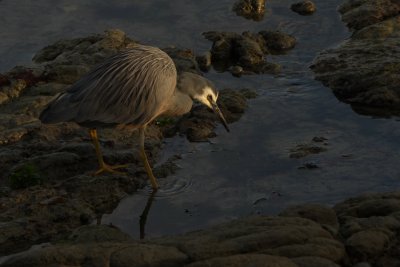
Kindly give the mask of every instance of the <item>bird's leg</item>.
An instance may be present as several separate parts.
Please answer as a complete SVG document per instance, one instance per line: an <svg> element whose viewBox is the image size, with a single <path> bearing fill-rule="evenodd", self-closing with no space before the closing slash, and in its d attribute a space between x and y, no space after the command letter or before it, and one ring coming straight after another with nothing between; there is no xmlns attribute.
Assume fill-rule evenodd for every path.
<svg viewBox="0 0 400 267"><path fill-rule="evenodd" d="M152 186L153 190L157 190L159 186L158 185L156 178L154 176L151 168L146 155L144 147L145 137L145 127L140 127L139 129L140 141L139 139L140 145L140 155L142 159L145 169L149 179Z"/></svg>
<svg viewBox="0 0 400 267"><path fill-rule="evenodd" d="M112 173L123 174L123 172L116 171L116 169L122 168L126 168L128 166L126 165L119 165L111 166L105 163L101 151L96 129L91 129L90 128L89 133L91 137L95 148L98 161L99 165L99 169L93 174L95 175L102 174L100 173L107 172Z"/></svg>

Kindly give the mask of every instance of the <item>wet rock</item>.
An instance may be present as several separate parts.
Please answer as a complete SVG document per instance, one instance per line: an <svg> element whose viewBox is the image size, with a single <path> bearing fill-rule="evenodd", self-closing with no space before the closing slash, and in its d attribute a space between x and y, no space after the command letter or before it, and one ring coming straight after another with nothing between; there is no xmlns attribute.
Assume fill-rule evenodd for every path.
<svg viewBox="0 0 400 267"><path fill-rule="evenodd" d="M325 238L311 238L304 244L296 244L281 246L277 248L269 249L265 250L264 253L275 255L285 256L289 258L308 257L314 257L327 259L327 260L332 262L340 263L346 255L344 246L338 241Z"/></svg>
<svg viewBox="0 0 400 267"><path fill-rule="evenodd" d="M264 53L260 45L256 41L246 37L241 37L234 40L233 54L237 56L239 66L252 66L262 64L264 61Z"/></svg>
<svg viewBox="0 0 400 267"><path fill-rule="evenodd" d="M212 62L211 61L211 52L207 51L204 55L198 56L196 56L196 60L199 66L200 70L204 71L205 72L209 71L211 67Z"/></svg>
<svg viewBox="0 0 400 267"><path fill-rule="evenodd" d="M106 58L114 54L120 50L135 45L134 41L126 37L125 33L119 30L108 30L102 35L100 34L91 36L84 38L61 40L52 45L46 47L40 51L33 57L33 61L37 63L41 63L45 69L44 74L48 81L65 84L72 84L84 74L88 72L93 66L101 62Z"/></svg>
<svg viewBox="0 0 400 267"><path fill-rule="evenodd" d="M206 230L197 231L177 236L152 239L139 243L114 227L99 225L83 226L76 230L66 239L60 242L18 254L4 262L2 266L20 266L24 263L29 262L30 266L84 264L98 266L109 262L111 266L175 266L226 266L303 266L307 263L311 266L338 266L334 263L343 261L345 253L342 245L316 223L307 219L299 218L292 218L255 216L219 225Z"/></svg>
<svg viewBox="0 0 400 267"><path fill-rule="evenodd" d="M293 206L286 209L279 214L279 216L290 217L297 217L306 218L314 221L320 224L333 233L337 233L339 226L335 211L331 208L323 205L317 204L305 204L303 205Z"/></svg>
<svg viewBox="0 0 400 267"><path fill-rule="evenodd" d="M73 176L77 170L78 164L81 159L77 154L66 152L57 152L39 156L33 157L26 161L16 166L12 173L17 173L22 170L28 166L34 166L38 173L40 171L38 175L42 177L41 179L49 181L53 180L64 179Z"/></svg>
<svg viewBox="0 0 400 267"><path fill-rule="evenodd" d="M40 112L47 104L52 98L52 96L25 96L20 98L19 97L18 101L15 101L4 107L4 110L9 111L10 111L14 110L15 114L25 114L34 118L37 119Z"/></svg>
<svg viewBox="0 0 400 267"><path fill-rule="evenodd" d="M324 258L318 257L296 257L298 258L293 258L292 261L298 265L300 267L339 267L342 265L339 265L331 261Z"/></svg>
<svg viewBox="0 0 400 267"><path fill-rule="evenodd" d="M382 231L372 230L364 230L366 231L361 231L354 234L346 240L346 247L348 252L352 257L352 258L356 259L360 261L364 261L372 258L373 259L381 255L384 251L388 245L390 240L390 236Z"/></svg>
<svg viewBox="0 0 400 267"><path fill-rule="evenodd" d="M359 198L351 199L343 203L336 205L335 209L339 211L339 216L351 216L355 217L366 218L374 216L387 216L391 214L400 210L400 199L396 198L390 198L382 197L383 198L375 197L373 195L369 198L365 198L361 197Z"/></svg>
<svg viewBox="0 0 400 267"><path fill-rule="evenodd" d="M246 88L244 88L239 90L240 94L246 98L247 99L253 99L257 97L258 97L258 93L254 90Z"/></svg>
<svg viewBox="0 0 400 267"><path fill-rule="evenodd" d="M373 267L367 262L361 262L359 263L358 263L352 266L355 267Z"/></svg>
<svg viewBox="0 0 400 267"><path fill-rule="evenodd" d="M108 263L112 266L131 266L135 264L139 266L272 266L336 267L341 266L397 266L399 257L398 240L400 212L391 201L400 200L400 192L392 193L370 194L346 200L334 207L339 219L340 240L331 228L338 228L335 212L330 208L321 205L311 204L288 208L279 217L269 216L253 216L214 226L208 229L196 231L176 236L171 236L149 239L140 243L134 240L114 227L89 225L80 227L61 242L57 242L16 255L6 260L2 266L24 266L28 261L31 266L86 264L96 266ZM68 197L61 201L54 201L61 192L42 195L38 191L19 197L19 205L12 205L26 214L37 213L40 206L53 219L52 227L61 220L71 218L58 208L68 202ZM30 226L30 220L21 220L1 224L0 238L7 239L8 233L21 233L22 229ZM32 198L45 196L49 200L46 204L28 209L21 201L33 203ZM358 223L359 229L346 235L342 226L350 220ZM375 207L370 214L363 211L369 205L374 208L381 199L386 212L380 213ZM23 241L21 238L9 240L7 249ZM80 215L87 214L83 209L79 209ZM72 182L71 187L77 188ZM71 205L68 210L74 210ZM87 184L93 184L92 180Z"/></svg>
<svg viewBox="0 0 400 267"><path fill-rule="evenodd" d="M222 257L218 257L207 260L197 262L187 265L187 267L215 267L224 266L241 267L245 266L260 267L299 267L287 258L283 257L266 255L260 254L243 254L241 255L237 255Z"/></svg>
<svg viewBox="0 0 400 267"><path fill-rule="evenodd" d="M348 27L355 30L359 30L363 28L371 25L376 24L390 18L397 16L400 10L400 6L397 1L383 0L378 0L374 1L368 0L366 1L344 1L339 7L339 11L342 15L342 20L346 23Z"/></svg>
<svg viewBox="0 0 400 267"><path fill-rule="evenodd" d="M142 178L121 174L123 175L109 175L93 177L88 175L79 175L62 182L61 186L67 193L85 203L89 203L91 206L94 213L100 214L113 212L112 211L122 198L136 191L139 187L143 187L146 177L140 177Z"/></svg>
<svg viewBox="0 0 400 267"><path fill-rule="evenodd" d="M63 195L65 192L48 189L41 189L35 187L16 192L12 192L7 199L1 199L4 204L3 211L1 215L2 224L0 226L1 237L0 248L0 255L2 256L17 252L29 248L32 244L45 242L58 239L63 236L71 230L81 225L80 218L82 214L92 215L90 208L87 204L71 199L67 199L63 201L46 202L46 200Z"/></svg>
<svg viewBox="0 0 400 267"><path fill-rule="evenodd" d="M0 134L0 145L6 145L4 144L14 143L20 140L26 135L27 135L29 131L25 128L21 128L15 128L3 131Z"/></svg>
<svg viewBox="0 0 400 267"><path fill-rule="evenodd" d="M400 195L397 191L392 193L367 194L354 198L349 199L341 203L337 204L334 208L338 216L340 227L339 232L344 237L347 250L353 263L357 263L365 261L375 266L396 266L396 259L399 259L400 252L397 248L399 243L398 237L400 232L400 205L399 207Z"/></svg>
<svg viewBox="0 0 400 267"><path fill-rule="evenodd" d="M173 125L165 125L163 131L166 136L171 136L178 132L178 133L186 135L188 139L193 142L203 142L208 141L208 139L217 136L214 131L218 124L220 124L219 119L215 114L215 113L208 108L202 105L198 105L193 107L190 113L185 115ZM218 104L228 123L231 123L239 120L247 107L247 96L252 97L256 95L254 91L248 90L237 91L230 89L224 89L219 92Z"/></svg>
<svg viewBox="0 0 400 267"><path fill-rule="evenodd" d="M48 63L54 61L70 62L74 61L76 63L84 63L86 59L90 57L90 60L86 63L89 64L100 58L96 58L96 53L109 54L136 43L134 41L126 37L125 33L120 30L116 29L114 30L108 30L103 34L98 34L83 38L61 40L53 44L48 46L41 50L33 57L33 61L37 63ZM78 59L79 53L85 58Z"/></svg>
<svg viewBox="0 0 400 267"><path fill-rule="evenodd" d="M214 132L215 124L209 121L199 121L199 120L195 118L186 121L181 124L180 127L179 131L186 134L187 137L189 141L194 142L206 142L210 138L216 137L216 133Z"/></svg>
<svg viewBox="0 0 400 267"><path fill-rule="evenodd" d="M46 81L46 77L44 75L44 71L43 67L39 66L30 67L20 66L16 66L6 73L7 76L12 80L22 80L26 83L27 87L30 87L35 85L40 82L44 82Z"/></svg>
<svg viewBox="0 0 400 267"><path fill-rule="evenodd" d="M304 164L297 168L300 169L315 169L319 168L318 164L316 162L312 161L307 161L309 162L302 163Z"/></svg>
<svg viewBox="0 0 400 267"><path fill-rule="evenodd" d="M155 176L159 178L164 178L175 173L179 168L177 164L174 161L180 158L179 156L174 156L170 158L166 161L166 162L159 166L153 169L154 173Z"/></svg>
<svg viewBox="0 0 400 267"><path fill-rule="evenodd" d="M28 68L20 66L14 68L4 75L0 75L0 105L4 104L13 100L14 99L18 98L23 94L24 94L27 88L36 84L39 82L44 80L43 73L42 69L38 68Z"/></svg>
<svg viewBox="0 0 400 267"><path fill-rule="evenodd" d="M174 247L169 247L153 245L148 245L141 244L135 245L128 246L113 253L110 258L110 265L119 267L140 266L168 266L172 267L176 266L180 266L187 261L187 256Z"/></svg>
<svg viewBox="0 0 400 267"><path fill-rule="evenodd" d="M175 246L186 254L195 261L199 261L216 257L229 256L241 253L256 253L261 252L268 255L269 252L276 254L283 257L292 257L291 250L283 251L285 247L290 246L307 243L309 239L314 239L322 244L317 238L323 238L328 247L331 247L330 241L335 242L331 235L317 224L307 219L300 218L266 217L252 217L224 224L205 230L188 233L183 235L170 238L162 238L154 240L157 243L164 245ZM315 256L313 251L310 250L299 253L303 256ZM282 253L277 252L282 247ZM344 256L344 249L342 253Z"/></svg>
<svg viewBox="0 0 400 267"><path fill-rule="evenodd" d="M313 137L312 141L315 142L324 142L328 140L328 139L322 136L317 136Z"/></svg>
<svg viewBox="0 0 400 267"><path fill-rule="evenodd" d="M91 69L89 66L85 65L60 65L62 64L54 66L52 68L48 70L46 75L50 78L49 79L58 83L67 84L71 84L78 80L79 78L85 74Z"/></svg>
<svg viewBox="0 0 400 267"><path fill-rule="evenodd" d="M169 47L161 49L165 52L172 58L175 64L178 71L178 73L184 71L188 72L192 72L200 74L200 69L195 56L192 50L188 49L181 49L174 47Z"/></svg>
<svg viewBox="0 0 400 267"><path fill-rule="evenodd" d="M0 74L0 87L7 86L5 85L10 85L11 81L10 83L9 77L5 76L7 75Z"/></svg>
<svg viewBox="0 0 400 267"><path fill-rule="evenodd" d="M289 156L291 158L300 158L305 157L312 154L317 154L322 152L327 151L327 149L323 147L317 146L310 144L299 144L294 148L289 151L291 152Z"/></svg>
<svg viewBox="0 0 400 267"><path fill-rule="evenodd" d="M67 86L68 85L57 83L42 83L40 84L36 84L38 85L29 88L26 93L28 95L34 96L41 95L49 96L53 96L59 93L64 92Z"/></svg>
<svg viewBox="0 0 400 267"><path fill-rule="evenodd" d="M84 243L101 242L121 242L132 241L132 238L127 234L121 231L117 228L112 226L102 225L93 225L89 226L84 226L80 227L75 230L71 234L66 240L71 243L80 244Z"/></svg>
<svg viewBox="0 0 400 267"><path fill-rule="evenodd" d="M256 21L260 21L263 19L265 11L265 0L238 0L238 1L234 3L233 10L234 11L235 11L238 16L242 16L248 19L251 19Z"/></svg>
<svg viewBox="0 0 400 267"><path fill-rule="evenodd" d="M9 97L5 92L0 92L0 105L7 102L10 98Z"/></svg>
<svg viewBox="0 0 400 267"><path fill-rule="evenodd" d="M291 10L301 15L309 15L313 14L316 10L316 6L315 5L312 1L306 0L305 1L299 2L291 5Z"/></svg>
<svg viewBox="0 0 400 267"><path fill-rule="evenodd" d="M96 215L111 212L121 199L130 193L135 191L139 185L137 180L133 177L125 175L119 176L102 176L94 177L86 175L80 175L60 182L58 185L52 187L48 186L36 186L21 190L11 192L6 198L2 198L2 211L0 218L4 224L0 225L0 232L4 233L1 238L0 247L0 251L5 255L28 248L32 244L57 240L69 233L76 228L94 219Z"/></svg>
<svg viewBox="0 0 400 267"><path fill-rule="evenodd" d="M212 58L212 63L215 69L222 71L228 70L232 72L235 76L239 76L243 74L266 73L278 73L280 70L280 65L265 61L266 55L270 53L275 53L279 54L294 47L295 41L294 37L283 33L271 31L264 31L257 33L243 32L245 33L240 34L229 32L218 32L213 31L203 33L204 37L213 42L211 50Z"/></svg>
<svg viewBox="0 0 400 267"><path fill-rule="evenodd" d="M264 38L265 42L265 44L269 52L273 54L281 54L295 47L296 43L296 38L291 35L278 31L262 31L258 33Z"/></svg>
<svg viewBox="0 0 400 267"><path fill-rule="evenodd" d="M233 66L229 68L229 70L233 76L239 77L243 75L245 73L244 69L240 66L236 66L238 65L234 66Z"/></svg>
<svg viewBox="0 0 400 267"><path fill-rule="evenodd" d="M10 100L11 100L18 97L22 94L23 91L27 86L26 82L23 80L15 80L8 86L3 86L1 89L2 96L2 100L1 104L3 104Z"/></svg>
<svg viewBox="0 0 400 267"><path fill-rule="evenodd" d="M400 6L397 1L381 0L368 0L364 1L347 1L338 9L342 14L342 18L353 31L352 37L338 47L326 50L318 56L311 67L316 74L316 78L332 89L336 97L342 101L352 104L353 110L359 113L380 116L386 116L399 114L400 96L397 89L400 83L398 75L400 68L399 62L400 50L398 49L400 41L400 22L397 16Z"/></svg>
<svg viewBox="0 0 400 267"><path fill-rule="evenodd" d="M172 247L137 243L116 229L111 227L103 226L89 226L80 229L74 233L74 237L72 241L68 240L62 243L53 245L43 246L39 248L15 255L2 264L2 266L26 266L27 262L31 266L52 266L67 265L104 266L108 265L113 266L180 266L187 261L187 257L183 253Z"/></svg>

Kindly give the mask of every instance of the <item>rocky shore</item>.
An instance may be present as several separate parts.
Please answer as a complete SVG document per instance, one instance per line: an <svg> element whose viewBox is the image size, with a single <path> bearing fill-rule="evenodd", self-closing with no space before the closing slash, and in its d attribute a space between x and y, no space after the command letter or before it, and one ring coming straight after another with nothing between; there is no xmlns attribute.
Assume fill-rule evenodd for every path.
<svg viewBox="0 0 400 267"><path fill-rule="evenodd" d="M168 236L141 241L133 239L113 226L99 225L81 226L64 240L50 244L44 244L9 258L1 265L5 267L18 266L103 266L117 267L132 266L186 266L190 267L211 266L316 267L330 267L349 266L366 267L370 266L385 267L394 267L400 264L399 238L400 234L400 192L382 194L366 194L337 204L333 208L317 204L308 204L290 207L277 216L255 216L241 219L206 229L175 236Z"/></svg>
<svg viewBox="0 0 400 267"><path fill-rule="evenodd" d="M78 79L95 65L119 50L133 46L137 43L118 30L111 30L101 34L69 40L62 40L39 51L33 59L35 63L29 67L16 67L8 72L0 75L0 163L2 170L0 177L0 249L0 266L260 266L317 267L321 266L388 267L400 265L400 192L364 195L346 200L332 207L315 204L307 204L288 208L276 216L257 216L244 218L207 229L174 236L167 236L143 241L134 239L112 226L92 224L103 214L112 211L123 197L143 187L148 182L137 153L137 132L129 128L100 130L100 136L105 158L111 164L130 164L125 175L91 176L97 164L87 130L75 124L42 125L37 118L39 113L53 97ZM354 109L361 113L384 115L399 114L398 75L398 14L400 6L395 0L365 0L361 1L347 1L338 9L353 33L351 38L338 47L326 50L318 56L312 67L318 79L331 88L339 99L352 104ZM263 31L256 33L207 32L203 35L214 44L207 55L195 55L192 51L170 47L164 49L174 60L179 71L205 72L212 65L217 70L220 62L229 62L219 70L227 70L237 77L246 74L273 73L279 72L279 65L265 61L267 54L282 54L295 46L296 40L293 36L273 31ZM195 142L204 142L216 135L217 121L207 109L197 105L190 113L180 118L161 118L148 127L146 135L146 149L153 164L161 148L163 138L180 134ZM247 107L248 99L256 97L256 93L247 89L224 89L220 91L219 104L229 123L239 120ZM167 176L177 168L172 158L155 170L157 177ZM261 3L260 14L264 15L265 1L246 1L250 3ZM293 158L302 156L300 149L292 151Z"/></svg>

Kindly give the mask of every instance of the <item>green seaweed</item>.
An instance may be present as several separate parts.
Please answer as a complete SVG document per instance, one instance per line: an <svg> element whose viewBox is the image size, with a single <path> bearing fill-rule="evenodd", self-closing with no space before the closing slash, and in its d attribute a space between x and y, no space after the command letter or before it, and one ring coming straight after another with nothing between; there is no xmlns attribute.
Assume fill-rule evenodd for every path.
<svg viewBox="0 0 400 267"><path fill-rule="evenodd" d="M175 119L174 118L166 117L160 117L162 118L157 118L155 123L157 124L155 125L161 126L161 127L173 124L175 121Z"/></svg>
<svg viewBox="0 0 400 267"><path fill-rule="evenodd" d="M25 164L13 172L9 177L9 186L13 189L21 189L33 186L42 184L44 179L43 178L40 174L39 171L35 165L31 164Z"/></svg>

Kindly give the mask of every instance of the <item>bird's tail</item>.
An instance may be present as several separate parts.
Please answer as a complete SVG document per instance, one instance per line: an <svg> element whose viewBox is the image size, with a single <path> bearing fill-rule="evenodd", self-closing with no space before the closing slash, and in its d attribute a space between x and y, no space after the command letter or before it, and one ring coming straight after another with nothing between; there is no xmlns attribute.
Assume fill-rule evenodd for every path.
<svg viewBox="0 0 400 267"><path fill-rule="evenodd" d="M70 94L66 93L60 94L55 96L55 97L41 113L39 119L44 123L48 124L62 122L73 121L78 111L78 103L71 103L70 99Z"/></svg>

